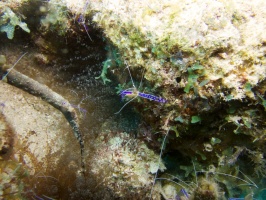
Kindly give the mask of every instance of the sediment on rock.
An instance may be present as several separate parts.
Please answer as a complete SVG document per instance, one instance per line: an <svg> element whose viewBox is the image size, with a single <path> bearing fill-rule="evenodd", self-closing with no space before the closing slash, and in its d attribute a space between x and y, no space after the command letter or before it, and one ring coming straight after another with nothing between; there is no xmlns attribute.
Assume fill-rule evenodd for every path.
<svg viewBox="0 0 266 200"><path fill-rule="evenodd" d="M8 83L26 91L35 96L40 97L45 101L47 102L57 109L61 111L71 126L73 130L74 134L78 141L80 145L81 151L81 166L83 170L85 168L84 155L84 142L79 127L79 122L76 111L75 110L71 105L68 100L67 100L59 94L55 92L45 85L44 85L13 69L13 70L8 73L7 77ZM4 71L3 67L0 70Z"/></svg>

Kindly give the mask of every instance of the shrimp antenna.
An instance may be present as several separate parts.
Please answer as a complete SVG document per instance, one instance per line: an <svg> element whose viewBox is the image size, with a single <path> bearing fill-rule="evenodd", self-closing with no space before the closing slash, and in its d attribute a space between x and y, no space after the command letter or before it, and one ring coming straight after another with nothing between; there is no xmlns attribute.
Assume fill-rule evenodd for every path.
<svg viewBox="0 0 266 200"><path fill-rule="evenodd" d="M141 81L139 87L139 89L142 85L142 83L144 75L144 70L143 68Z"/></svg>
<svg viewBox="0 0 266 200"><path fill-rule="evenodd" d="M194 162L193 163L193 159L192 162L195 175L196 181L196 185L198 188L198 182L197 173Z"/></svg>
<svg viewBox="0 0 266 200"><path fill-rule="evenodd" d="M136 89L137 90L135 85L130 71L129 66L125 60L125 64L127 65L126 69L127 67L130 76L133 87L134 88L129 88L123 91L127 91L132 89ZM117 112L113 114L118 114L122 111L125 106L138 97L138 95L136 95L136 96L123 105L123 107ZM141 81L142 83L142 80Z"/></svg>
<svg viewBox="0 0 266 200"><path fill-rule="evenodd" d="M162 158L163 151L165 146L166 140L167 137L170 130L170 128L168 128L168 129L163 140L161 147L161 149L158 162L158 167L156 172L154 178L152 185L151 192L150 191L150 196L149 200L153 199L152 198L152 195L154 188L156 180L160 180L162 178L157 178L159 170L160 170L160 165Z"/></svg>
<svg viewBox="0 0 266 200"><path fill-rule="evenodd" d="M13 65L9 70L8 68L8 72L1 78L3 79L0 79L1 80L3 80L10 72L17 64L28 52L25 53L21 56L20 57Z"/></svg>
<svg viewBox="0 0 266 200"><path fill-rule="evenodd" d="M122 111L125 106L138 97L137 95L136 97L135 97L130 100L125 104L124 105L118 112L117 112L113 114L118 114Z"/></svg>
<svg viewBox="0 0 266 200"><path fill-rule="evenodd" d="M126 68L128 69L129 73L132 83L133 87L136 88L131 74L129 67L127 63L128 62L125 62L127 66Z"/></svg>

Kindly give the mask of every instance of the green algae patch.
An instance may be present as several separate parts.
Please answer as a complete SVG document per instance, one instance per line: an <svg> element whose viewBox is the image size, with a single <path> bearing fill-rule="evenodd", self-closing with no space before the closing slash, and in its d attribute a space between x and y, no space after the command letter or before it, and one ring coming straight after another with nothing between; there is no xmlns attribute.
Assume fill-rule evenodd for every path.
<svg viewBox="0 0 266 200"><path fill-rule="evenodd" d="M150 1L140 2L136 4L130 2L122 4L120 0L111 2L105 1L91 2L87 13L93 13L92 17L94 22L102 29L106 37L118 50L122 63L126 60L127 64L116 67L111 67L110 72L115 70L119 80L124 76L124 68L129 66L134 77L141 77L139 69L143 69L143 88L167 99L165 106L143 102L135 105L140 112L157 128L166 130L164 123L168 120L174 124L179 123L174 116L181 116L184 122L191 122L192 116L201 116L201 122L210 120L205 118L209 114L214 115L218 111L222 122L227 123L225 112L219 111L222 105L226 107L232 101L242 102L247 101L256 106L261 99L266 71L264 51L266 35L264 31L266 27L264 21L266 3L260 0L253 4L242 1L235 3L231 1L221 1L217 2L209 1L200 2L189 0L185 0L176 5L176 1L162 1L158 2ZM69 10L82 12L81 8L69 0ZM180 134L186 129L190 130L189 123L182 123L186 128L177 125L177 129ZM244 120L247 126L250 127L248 120ZM104 80L109 79L105 72ZM174 113L169 119L169 113ZM245 12L251 10L249 14ZM123 75L119 75L119 70ZM151 114L155 119L151 119ZM150 111L150 113L141 111Z"/></svg>
<svg viewBox="0 0 266 200"><path fill-rule="evenodd" d="M0 32L5 32L8 38L9 39L13 39L14 35L15 27L18 26L23 30L28 33L30 33L30 30L25 22L22 22L20 18L8 7L5 7L2 11L3 13L1 17L0 18Z"/></svg>
<svg viewBox="0 0 266 200"><path fill-rule="evenodd" d="M178 136L170 142L171 148L184 153L190 158L196 158L208 166L210 158L220 167L219 161L223 151L231 146L248 146L248 149L266 149L261 146L264 136L265 125L261 121L265 121L264 104L266 66L265 61L265 26L266 2L259 0L251 4L244 1L217 1L206 1L202 2L189 0L181 1L177 6L176 1L162 1L158 2L150 1L134 3L122 3L118 0L111 2L104 1L91 3L91 8L94 12L93 20L104 32L106 37L118 50L121 60L126 61L127 65L122 65L118 67L112 67L111 71L120 71L121 75L115 72L120 81L124 73L124 67L129 67L133 77L136 82L141 80L141 69L143 69L143 87L147 91L151 91L167 99L167 103L163 105L142 101L134 103L135 108L143 115L143 120L157 130L166 130L170 127L164 125L169 123L171 128L171 134ZM227 111L233 109L234 113L228 114ZM121 85L131 85L127 83L121 82ZM190 149L191 143L196 145Z"/></svg>

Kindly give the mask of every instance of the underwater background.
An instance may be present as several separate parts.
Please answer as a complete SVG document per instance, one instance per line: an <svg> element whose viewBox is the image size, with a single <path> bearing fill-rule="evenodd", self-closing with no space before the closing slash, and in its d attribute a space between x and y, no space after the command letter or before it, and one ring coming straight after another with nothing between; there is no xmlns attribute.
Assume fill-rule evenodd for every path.
<svg viewBox="0 0 266 200"><path fill-rule="evenodd" d="M210 200L266 200L266 52L266 2L262 0L222 0L218 1L206 0L148 0L144 1L134 0L0 0L0 199L34 199L39 200L62 199L103 199Z"/></svg>

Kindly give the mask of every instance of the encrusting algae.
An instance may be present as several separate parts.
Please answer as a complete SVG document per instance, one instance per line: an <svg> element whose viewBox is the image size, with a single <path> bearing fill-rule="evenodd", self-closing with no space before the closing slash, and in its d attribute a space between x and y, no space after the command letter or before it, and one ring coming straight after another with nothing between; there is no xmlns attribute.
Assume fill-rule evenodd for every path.
<svg viewBox="0 0 266 200"><path fill-rule="evenodd" d="M34 58L45 66L56 64L58 56L66 61L72 54L79 57L87 50L94 56L98 71L94 73L88 68L79 68L77 74L87 73L93 76L93 89L114 95L117 89L125 102L120 104L118 95L113 110L113 114L97 128L97 134L90 135L90 128L86 128L85 123L80 126L84 134L84 149L88 175L92 176L93 181L84 179L77 175L81 183L91 186L97 183L95 188L87 190L81 187L72 196L76 196L79 190L96 199L133 198L139 199L148 198L152 184L156 182L152 199L208 199L212 200L230 198L264 199L266 194L259 190L265 186L266 153L265 138L266 84L265 80L266 70L266 2L262 0L247 1L241 0L218 1L170 0L125 1L119 0L110 1L106 0L55 0L35 2L26 0L14 2L8 0L0 2L0 23L1 37L8 37L10 41L15 40L22 34L27 34L40 51ZM118 125L109 121L126 118L135 124L129 113L131 105L140 115L140 123L137 129L127 131L119 130ZM90 101L89 107L105 107L92 100L94 96L85 94L80 100L73 109L79 112L83 102ZM37 20L33 22L26 10L36 5ZM76 90L71 92L77 97L84 92L77 90L83 88L87 93L86 84L77 84ZM152 151L159 152L163 148L163 162L159 164L159 156ZM70 82L79 79L85 82L89 77L70 78ZM165 132L169 130L166 143L161 147ZM158 170L158 163L160 169L156 181L152 175ZM249 168L246 163L251 163L255 167ZM182 180L189 181L189 185L184 184ZM16 22L11 21L11 13ZM5 62L1 55L0 63ZM76 44L85 48L78 49ZM68 43L71 48L64 47ZM250 186L242 186L245 182Z"/></svg>

